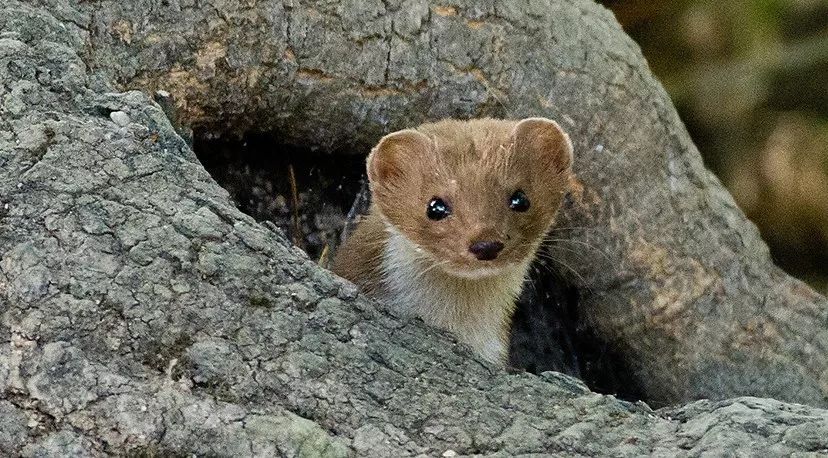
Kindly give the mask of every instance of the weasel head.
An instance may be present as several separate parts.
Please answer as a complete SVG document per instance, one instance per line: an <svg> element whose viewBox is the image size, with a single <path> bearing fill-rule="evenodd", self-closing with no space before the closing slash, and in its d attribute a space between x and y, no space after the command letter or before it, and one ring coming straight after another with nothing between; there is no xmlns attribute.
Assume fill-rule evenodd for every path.
<svg viewBox="0 0 828 458"><path fill-rule="evenodd" d="M484 119L466 121L446 120L392 133L382 138L368 157L367 168L375 209L380 212L386 223L412 243L418 256L451 276L482 279L528 264L553 221L566 191L573 159L571 142L556 122L543 118L530 118L519 121Z"/></svg>

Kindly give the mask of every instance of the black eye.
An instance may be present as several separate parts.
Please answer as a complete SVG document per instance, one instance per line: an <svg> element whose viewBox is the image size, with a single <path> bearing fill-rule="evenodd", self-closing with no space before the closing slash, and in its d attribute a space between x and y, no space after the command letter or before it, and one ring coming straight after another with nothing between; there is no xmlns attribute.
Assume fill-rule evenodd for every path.
<svg viewBox="0 0 828 458"><path fill-rule="evenodd" d="M530 206L530 202L528 198L522 190L518 190L513 193L509 199L509 207L513 210L519 212L524 212L528 210Z"/></svg>
<svg viewBox="0 0 828 458"><path fill-rule="evenodd" d="M443 200L437 197L433 197L429 202L427 208L427 217L432 220L439 220L443 219L451 214L451 210L448 204Z"/></svg>

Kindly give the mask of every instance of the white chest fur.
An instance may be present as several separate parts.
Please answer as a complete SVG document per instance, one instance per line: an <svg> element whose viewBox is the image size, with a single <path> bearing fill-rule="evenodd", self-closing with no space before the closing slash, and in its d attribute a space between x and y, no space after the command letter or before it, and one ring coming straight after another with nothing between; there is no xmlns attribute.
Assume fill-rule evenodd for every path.
<svg viewBox="0 0 828 458"><path fill-rule="evenodd" d="M492 362L503 362L506 355L509 326L516 299L520 292L528 269L528 262L493 275L480 278L462 278L448 274L423 255L420 249L394 229L389 227L389 239L383 254L382 269L384 292L382 299L405 314L417 316L430 325L450 331L462 342L470 346L483 358Z"/></svg>

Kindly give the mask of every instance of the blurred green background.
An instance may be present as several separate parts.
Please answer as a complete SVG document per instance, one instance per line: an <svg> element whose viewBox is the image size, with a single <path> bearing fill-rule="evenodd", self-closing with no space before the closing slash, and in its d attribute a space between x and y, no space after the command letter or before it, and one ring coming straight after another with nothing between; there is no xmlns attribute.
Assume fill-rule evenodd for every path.
<svg viewBox="0 0 828 458"><path fill-rule="evenodd" d="M759 227L778 265L808 282L823 293L828 293L828 0L605 0L600 2L612 10L627 31L639 44L653 71L668 91L708 167L719 176L744 211Z"/></svg>

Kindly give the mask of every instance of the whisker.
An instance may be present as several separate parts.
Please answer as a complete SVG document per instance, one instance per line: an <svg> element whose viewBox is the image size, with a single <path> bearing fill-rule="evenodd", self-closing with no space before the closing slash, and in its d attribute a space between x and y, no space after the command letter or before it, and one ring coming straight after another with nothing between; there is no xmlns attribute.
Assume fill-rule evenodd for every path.
<svg viewBox="0 0 828 458"><path fill-rule="evenodd" d="M548 230L550 232L566 230L596 230L598 229L594 227L580 226L566 226L554 227L554 226Z"/></svg>
<svg viewBox="0 0 828 458"><path fill-rule="evenodd" d="M416 274L417 277L420 278L428 272L438 267L445 265L449 263L448 261L444 260L445 261L441 261L433 262L432 265L421 271Z"/></svg>
<svg viewBox="0 0 828 458"><path fill-rule="evenodd" d="M568 264L554 257L547 253L539 253L539 258L549 260L557 263L568 269L570 271L580 280L581 286L585 287L588 291L593 292L589 286L584 277Z"/></svg>
<svg viewBox="0 0 828 458"><path fill-rule="evenodd" d="M549 245L538 251L545 250L560 249L580 256L582 261L583 259L584 261L584 254L583 252L573 248L569 248L561 246L555 245Z"/></svg>
<svg viewBox="0 0 828 458"><path fill-rule="evenodd" d="M540 263L535 263L530 267L538 277L545 273L551 274L555 278L564 282L568 282L570 278L568 278L557 269L551 266L546 262L538 262ZM538 291L535 284L535 280L530 278L532 285L536 292Z"/></svg>
<svg viewBox="0 0 828 458"><path fill-rule="evenodd" d="M545 238L544 241L546 243L550 243L554 244L561 243L570 243L577 244L595 251L601 255L605 259L612 264L612 260L606 252L598 247L583 241L577 240L567 239ZM556 245L546 245L550 247Z"/></svg>

